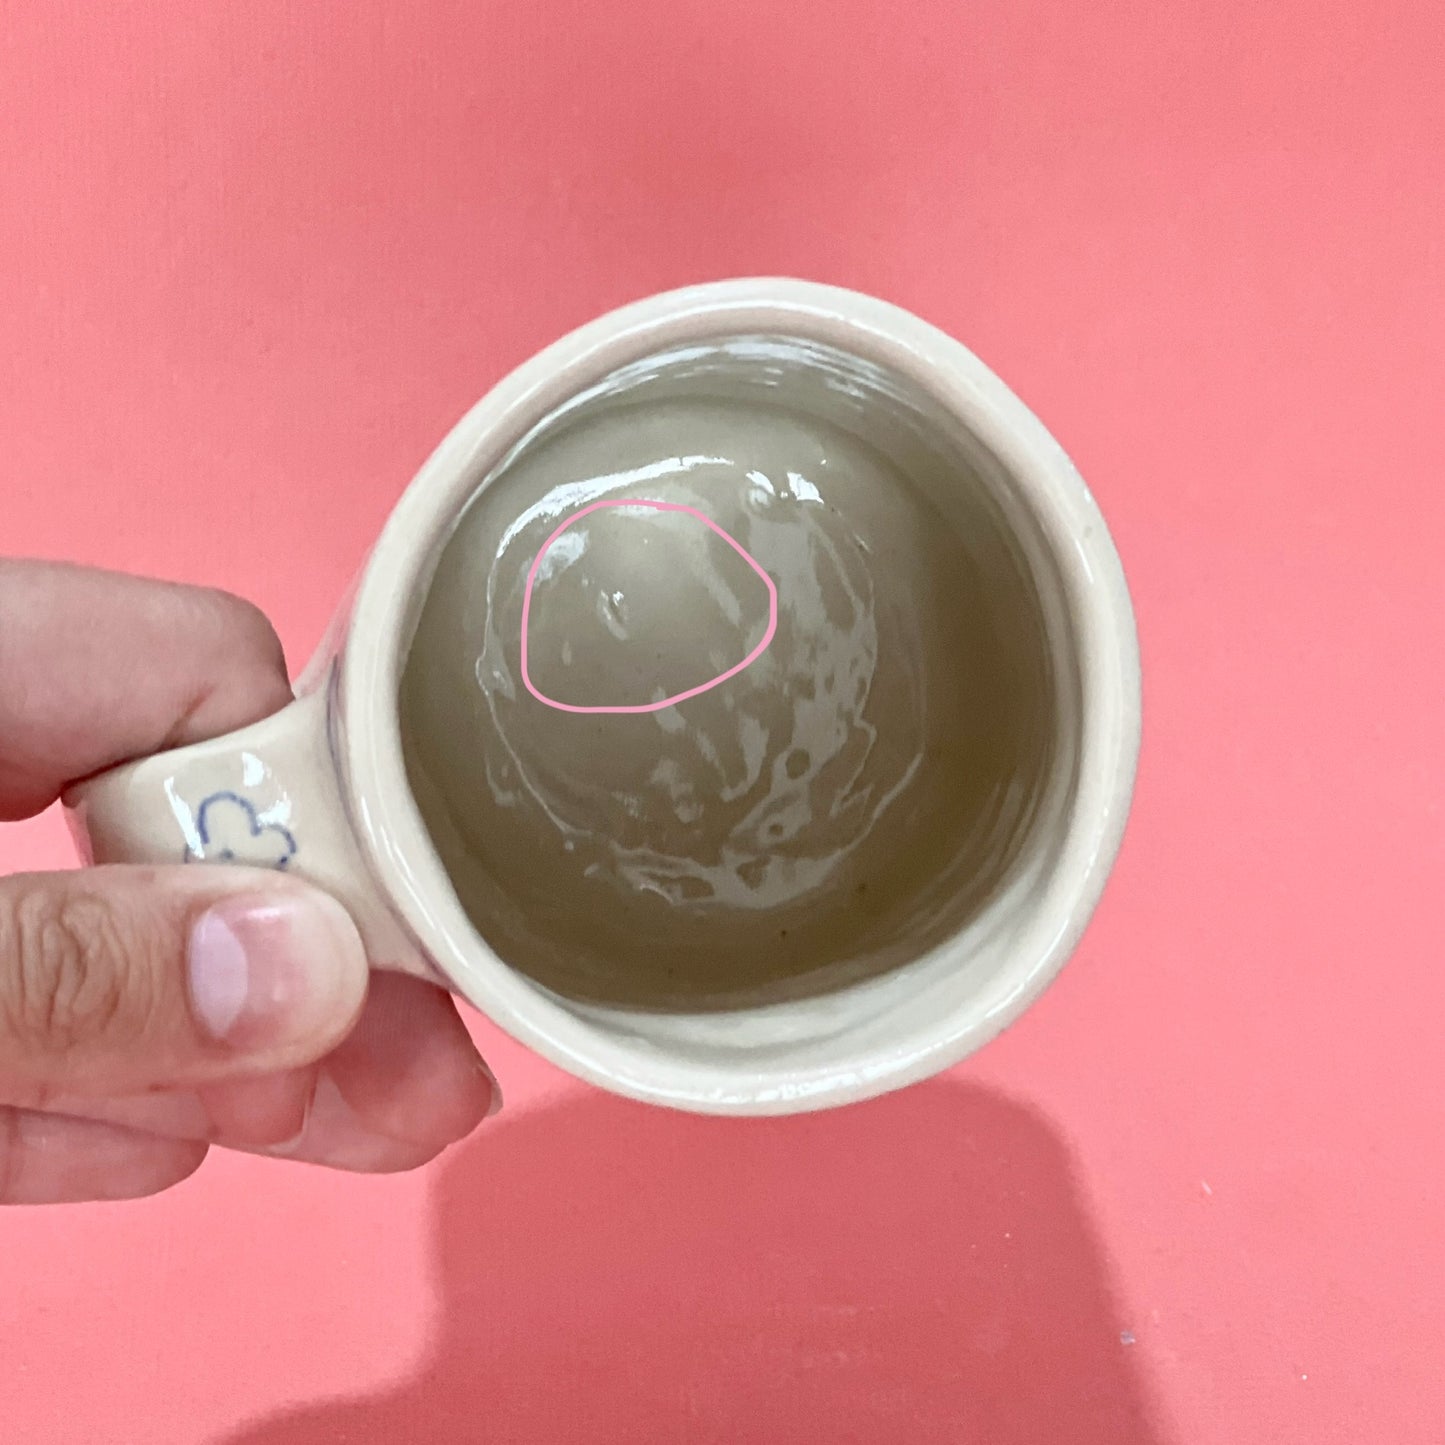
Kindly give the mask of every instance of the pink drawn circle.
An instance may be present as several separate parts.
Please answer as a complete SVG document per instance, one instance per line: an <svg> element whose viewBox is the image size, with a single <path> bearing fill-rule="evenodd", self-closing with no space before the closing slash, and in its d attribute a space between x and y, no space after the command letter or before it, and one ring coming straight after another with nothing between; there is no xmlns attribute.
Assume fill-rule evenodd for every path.
<svg viewBox="0 0 1445 1445"><path fill-rule="evenodd" d="M554 530L543 543L528 572L522 606L520 668L524 686L534 698L552 708L569 713L642 714L661 710L708 691L740 673L760 657L775 636L778 618L778 599L776 585L759 563L723 528L695 508L681 504L635 499L607 499L594 502L580 509ZM568 528L591 512L604 508L625 506L684 513L697 518L735 550L763 581L769 595L769 615L766 630L760 642L743 660L705 683L655 702L629 705L581 705L559 702L541 693L530 678L528 664L528 627L534 583L542 560L551 546Z"/></svg>

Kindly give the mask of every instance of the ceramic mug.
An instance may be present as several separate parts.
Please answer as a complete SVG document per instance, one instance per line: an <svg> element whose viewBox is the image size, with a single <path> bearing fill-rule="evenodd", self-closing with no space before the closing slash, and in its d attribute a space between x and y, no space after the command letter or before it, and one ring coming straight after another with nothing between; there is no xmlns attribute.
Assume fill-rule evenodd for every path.
<svg viewBox="0 0 1445 1445"><path fill-rule="evenodd" d="M72 826L88 862L234 862L291 870L333 893L351 910L374 964L441 982L551 1062L594 1084L637 1099L709 1114L781 1114L843 1104L916 1082L959 1061L1014 1021L1053 979L1081 937L1119 848L1133 787L1140 729L1140 688L1135 624L1120 561L1092 496L1059 445L1003 383L959 343L905 311L856 293L792 280L738 280L687 288L622 308L557 342L503 380L458 423L406 490L298 685L296 701L275 716L228 736L134 762L90 780L72 798ZM816 987L693 1009L570 997L509 964L464 910L408 779L398 699L408 650L438 557L464 508L513 449L567 403L655 356L761 335L847 357L913 399L970 459L957 485L983 497L1006 528L1031 586L1048 684L1048 749L1028 818L985 894L947 918L943 936L895 939L882 966L825 971Z"/></svg>

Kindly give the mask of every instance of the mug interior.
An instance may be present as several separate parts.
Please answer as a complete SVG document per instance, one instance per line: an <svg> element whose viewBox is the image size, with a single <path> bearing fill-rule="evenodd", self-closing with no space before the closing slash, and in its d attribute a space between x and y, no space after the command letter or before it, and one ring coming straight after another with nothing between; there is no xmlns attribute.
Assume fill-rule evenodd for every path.
<svg viewBox="0 0 1445 1445"><path fill-rule="evenodd" d="M1047 437L1028 414L963 348L907 317L931 343L949 350L953 371L867 335L795 313L760 317L719 312L708 325L629 338L558 394L535 393L465 457L443 457L452 504L416 569L397 622L388 764L406 787L379 791L371 851L409 884L411 922L457 984L501 1023L576 1072L637 1096L719 1111L802 1108L903 1083L994 1032L1052 975L1098 892L1089 870L1113 855L1094 836L1078 859L1081 789L1117 795L1127 727L1088 779L1090 685L1105 688L1115 712L1127 673L1100 643L1116 625L1122 582L1079 567L1078 529L1087 529L1086 548L1113 553L1086 493L1056 448L1041 457L1064 472L1063 494L1010 442ZM908 740L919 756L898 797L842 868L847 888L813 888L796 865L776 876L803 880L781 909L729 909L715 898L644 886L646 914L608 916L579 895L557 901L557 880L524 841L488 850L489 824L468 830L479 778L458 774L456 739L477 721L464 710L488 705L483 687L424 701L443 655L481 664L459 619L503 610L465 585L476 558L458 551L469 506L483 507L550 446L643 400L700 394L744 408L778 407L856 439L920 489L912 509L951 546L952 572L912 582L913 628L933 641ZM538 706L515 687L515 644L508 633L498 655L512 687L495 688L543 768L588 736L593 759L657 753L665 732L719 737L748 710L728 684L651 717L584 719ZM854 722L887 741L897 698L860 680ZM689 824L717 856L739 857L706 830L718 807ZM968 392L959 357L989 381L995 398ZM918 527L894 536L882 511L882 538L919 547ZM757 686L786 691L796 676L777 669ZM784 587L775 649L781 655L789 618ZM766 846L738 866L761 879ZM786 785L794 747L773 775ZM651 478L647 493L666 500L665 483ZM889 565L910 568L905 549Z"/></svg>

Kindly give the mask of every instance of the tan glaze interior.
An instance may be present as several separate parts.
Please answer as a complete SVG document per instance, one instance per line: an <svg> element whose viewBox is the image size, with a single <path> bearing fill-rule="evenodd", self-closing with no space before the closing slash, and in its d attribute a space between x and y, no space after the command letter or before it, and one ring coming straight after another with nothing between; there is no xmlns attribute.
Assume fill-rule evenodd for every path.
<svg viewBox="0 0 1445 1445"><path fill-rule="evenodd" d="M408 775L436 849L471 922L502 960L577 1007L647 1013L687 1016L828 995L899 971L957 934L995 952L999 920L1045 881L1077 769L1078 656L1049 552L1001 466L937 403L869 362L806 341L757 335L685 348L627 366L538 425L484 481L439 559L404 668L400 715ZM584 504L606 497L682 503L712 518L753 556L778 586L778 633L757 662L719 687L656 713L568 714L537 701L520 682L521 609L528 571L550 533ZM579 704L645 703L703 683L752 649L767 623L767 589L735 551L686 514L615 508L590 513L547 550L537 574L529 632L531 679L547 697Z"/></svg>

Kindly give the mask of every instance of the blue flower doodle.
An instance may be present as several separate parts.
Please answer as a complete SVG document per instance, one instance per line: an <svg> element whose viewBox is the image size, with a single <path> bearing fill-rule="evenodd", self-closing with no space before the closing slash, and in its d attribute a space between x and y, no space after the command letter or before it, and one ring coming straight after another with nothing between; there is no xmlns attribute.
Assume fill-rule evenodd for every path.
<svg viewBox="0 0 1445 1445"><path fill-rule="evenodd" d="M186 861L217 862L235 862L253 866L285 869L299 848L294 835L280 824L264 822L251 802L237 793L222 790L203 799L196 813L196 831L200 852L187 848Z"/></svg>

